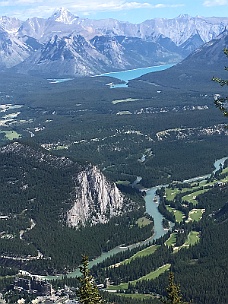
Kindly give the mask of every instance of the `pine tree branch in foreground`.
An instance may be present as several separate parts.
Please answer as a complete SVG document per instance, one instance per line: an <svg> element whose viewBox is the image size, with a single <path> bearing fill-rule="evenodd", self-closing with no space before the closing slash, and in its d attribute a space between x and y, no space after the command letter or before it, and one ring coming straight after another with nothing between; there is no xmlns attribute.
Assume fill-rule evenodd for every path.
<svg viewBox="0 0 228 304"><path fill-rule="evenodd" d="M188 304L187 302L183 302L182 300L182 296L180 290L180 286L176 284L175 284L174 280L174 276L173 272L170 272L169 275L169 284L166 290L167 290L167 298L162 300L161 299L162 303L167 304Z"/></svg>
<svg viewBox="0 0 228 304"><path fill-rule="evenodd" d="M228 116L228 97L221 97L220 94L215 94L214 97L214 102L215 106L219 108L220 110L224 115L224 116ZM213 77L212 80L218 83L222 86L228 85L228 79L225 80L217 77ZM228 50L226 47L224 50L224 54L228 57ZM228 67L224 67L226 68L224 69L228 71Z"/></svg>
<svg viewBox="0 0 228 304"><path fill-rule="evenodd" d="M88 266L88 262L89 264L88 258L86 255L82 255L82 264L80 267L80 271L82 275L79 279L80 285L78 293L79 300L81 304L103 304L104 302L101 296L100 295L98 288L95 283L93 278L89 271Z"/></svg>

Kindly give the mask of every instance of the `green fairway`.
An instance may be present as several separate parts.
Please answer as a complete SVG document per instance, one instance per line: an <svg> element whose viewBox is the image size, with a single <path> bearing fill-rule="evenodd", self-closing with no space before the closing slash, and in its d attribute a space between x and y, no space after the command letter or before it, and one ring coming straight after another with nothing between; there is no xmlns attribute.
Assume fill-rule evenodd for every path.
<svg viewBox="0 0 228 304"><path fill-rule="evenodd" d="M225 173L223 174L228 173L228 167L224 169L223 169L222 173Z"/></svg>
<svg viewBox="0 0 228 304"><path fill-rule="evenodd" d="M62 145L58 145L60 146L57 146L56 150L59 150L68 149L68 146Z"/></svg>
<svg viewBox="0 0 228 304"><path fill-rule="evenodd" d="M176 188L174 189L168 188L167 187L165 191L166 199L169 201L173 201L176 195L181 192L181 191Z"/></svg>
<svg viewBox="0 0 228 304"><path fill-rule="evenodd" d="M182 200L185 201L186 201L193 204L193 205L197 205L198 203L196 199L197 196L204 193L208 191L210 189L201 189L203 190L199 190L187 195L183 196Z"/></svg>
<svg viewBox="0 0 228 304"><path fill-rule="evenodd" d="M165 243L166 246L171 247L169 246L174 246L176 242L176 233L172 233L169 238Z"/></svg>
<svg viewBox="0 0 228 304"><path fill-rule="evenodd" d="M122 181L120 180L116 182L116 184L125 185L126 186L130 184L130 181L124 180Z"/></svg>
<svg viewBox="0 0 228 304"><path fill-rule="evenodd" d="M130 283L134 285L136 284L136 282L143 280L152 280L156 278L160 275L166 271L170 269L171 264L166 264L153 271L142 277L136 280L128 282L129 283L122 283L118 285L113 285L108 287L107 289L110 290L126 290L128 288L128 284Z"/></svg>
<svg viewBox="0 0 228 304"><path fill-rule="evenodd" d="M145 299L153 299L154 297L153 295L147 294L131 294L121 293L117 293L118 296L127 298L138 299L142 300Z"/></svg>
<svg viewBox="0 0 228 304"><path fill-rule="evenodd" d="M157 249L160 246L158 245L154 245L150 246L144 249L139 251L136 253L131 257L122 261L123 262L116 263L119 265L125 264L129 264L130 262L136 258L138 258L150 255L154 253Z"/></svg>
<svg viewBox="0 0 228 304"><path fill-rule="evenodd" d="M177 188L171 189L173 188L166 188L165 192L166 198L167 200L172 201L175 199L176 195L180 193L183 194L187 192L192 192L189 194L185 194L187 195L183 197L183 200L189 201L189 197L190 198L193 196L197 196L198 190L200 195L200 193L201 193L199 189L205 185L210 185L210 183L208 184L207 183L206 181L202 181L198 182L195 182L191 183L191 187L189 188L183 188L181 189ZM201 190L203 191L207 190L205 189L206 190ZM211 184L213 184L212 182Z"/></svg>
<svg viewBox="0 0 228 304"><path fill-rule="evenodd" d="M139 251L130 258L124 261L124 263L128 263L132 260L136 258L143 257L143 256L147 256L154 253L159 246L157 245L153 245L151 246L146 248L140 251Z"/></svg>
<svg viewBox="0 0 228 304"><path fill-rule="evenodd" d="M199 242L200 237L199 236L199 232L195 231L191 231L189 234L187 239L183 246L187 246L194 245Z"/></svg>
<svg viewBox="0 0 228 304"><path fill-rule="evenodd" d="M166 206L167 210L173 213L175 217L176 222L180 222L183 221L184 216L185 217L183 213L180 211L173 208L169 206Z"/></svg>
<svg viewBox="0 0 228 304"><path fill-rule="evenodd" d="M170 269L171 264L166 264L162 266L155 270L156 271L151 272L145 276L139 279L138 281L143 280L152 280L156 278L160 275L166 271Z"/></svg>
<svg viewBox="0 0 228 304"><path fill-rule="evenodd" d="M202 215L205 211L205 209L193 209L189 212L189 216L188 221L199 221L202 217Z"/></svg>
<svg viewBox="0 0 228 304"><path fill-rule="evenodd" d="M130 102L134 101L138 101L138 99L128 98L124 99L114 100L113 99L112 104L116 105L114 104L121 103Z"/></svg>
<svg viewBox="0 0 228 304"><path fill-rule="evenodd" d="M191 184L191 188L183 188L181 189L177 188L171 189L173 188L166 188L165 192L166 196L166 199L170 201L173 201L176 195L180 193L184 194L186 192L194 192L196 191L205 184L205 181L201 182L199 184L195 182Z"/></svg>

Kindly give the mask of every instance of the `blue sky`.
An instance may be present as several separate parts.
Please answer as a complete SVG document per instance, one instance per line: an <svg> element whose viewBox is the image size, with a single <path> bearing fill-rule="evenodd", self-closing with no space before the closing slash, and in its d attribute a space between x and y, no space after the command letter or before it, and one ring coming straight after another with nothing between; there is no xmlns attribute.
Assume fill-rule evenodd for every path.
<svg viewBox="0 0 228 304"><path fill-rule="evenodd" d="M174 18L181 14L188 14L191 16L200 16L209 17L213 16L220 17L228 17L228 0L0 0L0 16L16 17L22 20L35 16L47 18L50 17L57 8L63 7L67 9L72 13L82 18L100 19L109 18L113 18L122 21L128 21L134 23L139 23L147 19L160 18Z"/></svg>

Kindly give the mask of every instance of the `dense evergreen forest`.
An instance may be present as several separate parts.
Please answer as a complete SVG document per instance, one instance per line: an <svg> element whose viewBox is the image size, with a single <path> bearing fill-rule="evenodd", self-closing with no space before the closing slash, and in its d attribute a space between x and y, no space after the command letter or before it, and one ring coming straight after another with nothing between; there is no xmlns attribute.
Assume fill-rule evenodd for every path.
<svg viewBox="0 0 228 304"><path fill-rule="evenodd" d="M185 86L174 88L157 87L141 81L133 81L128 88L111 89L106 84L116 80L106 77L80 78L52 85L47 79L27 77L19 78L14 75L6 74L1 75L0 92L1 105L0 112L0 144L2 148L12 141L17 141L35 151L42 149L42 153L50 155L51 159L70 159L72 163L59 166L54 163L38 162L36 157L23 157L15 153L0 153L0 182L1 186L0 209L0 263L0 289L10 284L12 277L20 268L34 273L47 274L67 273L79 265L82 253L86 253L92 259L118 245L134 243L147 238L152 234L153 222L144 227L137 224L137 219L145 215L145 207L142 196L138 190L162 184L170 184L170 190L174 181L178 181L172 188L180 192L169 202L162 188L158 193L161 198L159 209L168 222L173 222L174 226L165 236L150 245L154 246L152 253L132 258L138 251L149 248L140 248L118 254L91 269L93 275L98 283L103 283L107 277L113 286L121 286L119 294L104 293L104 297L115 303L159 303L159 299L138 297L128 298L127 294L149 294L150 296L163 295L168 283L168 269L172 269L181 288L184 299L193 303L226 303L227 270L227 204L228 190L227 185L198 189L201 193L197 195L197 206L192 202L184 201L191 190L181 193L181 188L188 187L183 180L212 172L214 161L228 155L226 120L212 103L215 86L209 85L192 88ZM107 178L117 183L118 187L138 204L138 208L122 217L113 218L106 224L102 224L78 230L66 227L62 216L71 204L72 176L88 163L97 164ZM176 247L184 246L188 237L193 231L197 236L197 240L194 244L176 251L174 247L168 245L172 236ZM201 219L188 221L190 212L196 207L203 210ZM70 285L77 286L73 279L65 278L52 283L58 286L67 281ZM153 276L161 267L166 267L160 275L147 279L149 275ZM178 222L173 209L183 216L183 220ZM142 177L139 183L134 183L138 177ZM42 256L44 258L26 259L32 257ZM216 85L216 93L221 91ZM223 172L225 178L228 173ZM130 259L125 263L121 262Z"/></svg>
<svg viewBox="0 0 228 304"><path fill-rule="evenodd" d="M161 240L157 240L156 250L144 256L142 255L129 260L129 257L134 256L135 252L128 252L120 254L118 260L115 256L92 268L93 275L101 281L108 277L117 290L129 294L154 294L165 295L165 290L168 283L168 276L166 272L154 279L144 279L142 277L165 264L169 263L181 288L184 299L192 303L227 303L227 275L228 271L227 264L228 245L226 236L228 225L227 201L228 193L228 186L222 188L216 187L203 194L198 196L199 204L206 209L201 221L197 222L176 224L173 230L183 229L185 234L181 233L186 239L186 233L192 230L200 232L200 239L198 243L189 247L176 251L171 247L158 244L165 244L170 234ZM176 246L180 246L183 244L176 239ZM119 263L119 267L111 267L108 265L113 265ZM132 303L137 303L132 300Z"/></svg>
<svg viewBox="0 0 228 304"><path fill-rule="evenodd" d="M64 214L70 207L72 203L71 195L73 190L73 176L83 167L69 160L55 157L41 149L42 153L29 146L21 145L23 150L11 151L6 153L0 152L0 160L1 168L0 173L1 195L1 214L0 227L1 231L0 246L1 264L10 267L20 267L33 273L50 274L72 270L80 263L81 253L86 252L93 258L121 244L130 244L146 239L152 235L153 227L152 220L147 226L139 226L136 221L145 215L144 203L137 190L132 189L128 195L136 200L137 204L134 210L127 212L122 216L112 218L108 223L79 229L66 227L64 220ZM26 259L27 255L37 258L38 252L42 253L43 258ZM8 257L15 256L22 257L17 261ZM40 152L43 160L40 163Z"/></svg>
<svg viewBox="0 0 228 304"><path fill-rule="evenodd" d="M34 78L19 80L5 75L0 86L1 92L1 98L6 104L21 105L19 109L10 108L5 112L9 115L16 112L20 112L17 117L1 127L1 132L13 131L29 143L36 143L58 155L71 157L80 162L91 162L99 165L105 175L113 181L133 182L138 175L142 177L141 185L145 187L168 183L174 180L181 180L210 172L215 159L228 155L227 147L224 143L227 139L223 126L226 121L214 107L212 100L215 88L212 81L211 88L203 88L193 91L186 88L176 90L169 88L163 88L160 92L157 87L149 86L123 88L111 89L105 84L110 83L110 78L106 77L82 78L56 84L50 84L47 80ZM2 144L6 143L10 133L1 133L1 140Z"/></svg>

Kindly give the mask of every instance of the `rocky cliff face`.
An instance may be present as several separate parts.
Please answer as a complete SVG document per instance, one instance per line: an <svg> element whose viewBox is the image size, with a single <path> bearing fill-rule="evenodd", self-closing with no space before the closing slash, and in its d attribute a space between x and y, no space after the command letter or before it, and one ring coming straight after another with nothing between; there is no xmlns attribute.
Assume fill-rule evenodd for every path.
<svg viewBox="0 0 228 304"><path fill-rule="evenodd" d="M99 223L107 223L112 217L121 215L127 212L137 208L137 204L133 202L122 194L114 183L109 182L98 168L91 165L85 166L79 165L66 157L59 157L46 152L45 150L14 142L0 148L0 157L3 157L2 163L6 159L11 156L17 166L13 172L12 169L8 175L3 175L7 172L9 164L6 162L2 175L2 180L6 183L11 179L15 182L10 184L12 189L10 191L19 195L24 195L27 190L27 196L34 195L33 201L36 201L40 208L45 208L45 203L50 204L55 210L56 220L67 225L69 227L74 227L78 228L87 224L91 225L95 225ZM55 197L56 191L63 191L59 189L63 189L65 199L62 201ZM26 198L23 205L26 209L31 211L34 207L31 203L31 199L26 202ZM42 193L38 189L40 183L48 189L52 188L53 192L52 191L47 195L47 190ZM46 172L55 172L52 180L50 183L50 175ZM13 199L10 197L7 204L12 204ZM54 195L52 200L49 201L49 195ZM60 178L65 175L64 182ZM53 218L54 215L50 213L49 216ZM47 212L51 212L49 206ZM12 170L14 175L10 175ZM38 190L39 194L35 195ZM61 188L65 184L65 186Z"/></svg>
<svg viewBox="0 0 228 304"><path fill-rule="evenodd" d="M121 215L126 209L126 203L123 196L116 186L116 185L108 182L105 177L96 166L90 166L83 171L78 174L75 180L75 187L76 185L75 193L74 204L72 208L67 212L67 225L72 227L76 227L83 226L86 224L94 225L98 223L106 223L111 217Z"/></svg>

